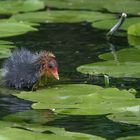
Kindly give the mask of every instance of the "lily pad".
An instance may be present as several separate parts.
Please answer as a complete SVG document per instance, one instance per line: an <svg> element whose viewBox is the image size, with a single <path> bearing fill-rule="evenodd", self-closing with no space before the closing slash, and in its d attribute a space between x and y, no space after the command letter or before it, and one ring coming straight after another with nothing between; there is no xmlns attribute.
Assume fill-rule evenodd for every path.
<svg viewBox="0 0 140 140"><path fill-rule="evenodd" d="M99 62L95 63L87 64L80 66L77 68L78 71L85 74L96 75L109 75L109 76L118 78L121 77L127 77L140 78L140 70L139 72L140 67L140 63L136 62L135 63L133 62L122 62L118 63L115 61L111 60L109 61Z"/></svg>
<svg viewBox="0 0 140 140"><path fill-rule="evenodd" d="M0 9L0 14L14 14L20 12L26 12L35 11L41 9L45 8L44 7L44 3L42 1L36 0L23 0L25 1L21 0L7 0L5 1L0 1L0 6L1 4Z"/></svg>
<svg viewBox="0 0 140 140"><path fill-rule="evenodd" d="M106 0L108 1L100 0L78 0L80 1L72 0L43 0L48 8L49 7L50 7L62 9L77 9L82 10L80 9L87 10L103 10L105 9L111 12L117 12L119 13L124 12L134 14L138 14L140 13L140 9L139 8L140 2L135 0L131 1L133 0L123 0L125 1L119 0L116 1L112 0Z"/></svg>
<svg viewBox="0 0 140 140"><path fill-rule="evenodd" d="M26 21L19 21L22 22L24 24L30 25L32 27L37 27L41 25L39 23L35 23ZM6 22L10 23L11 21L11 23L15 22L19 22L17 20L13 18L8 18L10 19L4 19L0 20L2 22Z"/></svg>
<svg viewBox="0 0 140 140"><path fill-rule="evenodd" d="M15 94L15 96L19 97L19 98L35 102L32 106L35 109L53 109L58 113L66 114L79 115L86 115L105 114L112 113L121 112L129 110L134 107L138 109L139 109L140 105L140 99L136 99L133 94L128 91L124 90L119 90L115 88L105 88L105 89L99 86L82 84L71 84L69 85L59 85L53 88L38 90L36 93L32 92L22 92L19 94Z"/></svg>
<svg viewBox="0 0 140 140"><path fill-rule="evenodd" d="M133 111L129 111L120 113L117 113L110 115L107 116L108 118L116 122L119 122L131 124L140 125L140 109L139 111L135 111L135 108L133 108Z"/></svg>
<svg viewBox="0 0 140 140"><path fill-rule="evenodd" d="M116 139L117 140L140 140L140 136L127 136L129 137L124 137Z"/></svg>
<svg viewBox="0 0 140 140"><path fill-rule="evenodd" d="M128 77L139 78L140 76L139 67L140 69L140 53L139 49L135 48L126 48L128 49L123 49L119 51L115 52L107 53L100 55L99 58L106 60L108 61L94 63L90 64L88 64L81 66L77 68L78 71L85 74L98 75L108 75L112 77Z"/></svg>
<svg viewBox="0 0 140 140"><path fill-rule="evenodd" d="M0 121L0 139L5 140L19 140L17 139L23 140L27 139L28 140L33 140L37 139L42 140L46 139L49 140L61 140L59 139L75 140L84 139L89 140L93 139L98 140L103 140L105 139L97 136L87 134L71 132L66 131L62 128L51 127L47 126L48 127L36 125L29 125L23 124L25 125L19 124L8 122Z"/></svg>
<svg viewBox="0 0 140 140"><path fill-rule="evenodd" d="M9 45L10 43L10 45L14 43L9 41L4 40L0 40L0 44Z"/></svg>
<svg viewBox="0 0 140 140"><path fill-rule="evenodd" d="M37 29L32 27L29 25L22 22L10 22L6 21L4 22L0 22L0 37L5 37L14 36L18 35L23 34L30 31L37 31Z"/></svg>
<svg viewBox="0 0 140 140"><path fill-rule="evenodd" d="M100 21L97 22L93 22L92 26L96 28L103 29L111 29L118 21L118 19L109 19ZM123 25L122 25L121 29L123 30L127 30L130 25L137 23L139 23L140 19L139 17L135 17L131 18L127 18Z"/></svg>
<svg viewBox="0 0 140 140"><path fill-rule="evenodd" d="M122 0L124 1L120 0L115 1L113 0L109 0L105 3L104 8L107 9L109 11L114 13L114 12L116 13L120 13L125 12L131 14L139 14L140 12L140 7L139 9L140 1L138 0L132 0L134 1L130 0Z"/></svg>
<svg viewBox="0 0 140 140"><path fill-rule="evenodd" d="M60 11L56 10L58 11L53 10L53 11L40 12L28 13L14 15L11 17L19 21L37 22L43 22L52 23L57 22L55 23L59 22L64 23L62 22L70 23L77 22L81 22L85 21L90 22L101 20L110 19L114 18L114 15L110 14L104 14L99 12L83 11L70 11L64 10Z"/></svg>
<svg viewBox="0 0 140 140"><path fill-rule="evenodd" d="M45 3L47 7L51 7L63 9L77 9L82 10L80 9L87 10L102 10L103 8L103 4L106 2L103 0L97 0L99 1L94 0L90 1L92 0L84 0L80 1L70 0L62 0L64 1L60 0L43 0Z"/></svg>
<svg viewBox="0 0 140 140"><path fill-rule="evenodd" d="M128 37L128 41L130 45L134 46L136 48L140 49L140 36L135 36L129 35Z"/></svg>
<svg viewBox="0 0 140 140"><path fill-rule="evenodd" d="M140 36L140 23L136 23L138 24L131 25L128 29L128 33L129 35Z"/></svg>
<svg viewBox="0 0 140 140"><path fill-rule="evenodd" d="M10 49L17 47L11 44L13 43L11 42L0 40L0 60L2 58L6 58L10 56L11 54L11 50Z"/></svg>
<svg viewBox="0 0 140 140"><path fill-rule="evenodd" d="M113 53L115 54L111 53L107 53L100 55L99 54L99 58L106 60L113 60L118 59L116 60L119 64L119 62L140 62L140 50L136 48L126 48L128 49L123 49L119 51L115 52Z"/></svg>

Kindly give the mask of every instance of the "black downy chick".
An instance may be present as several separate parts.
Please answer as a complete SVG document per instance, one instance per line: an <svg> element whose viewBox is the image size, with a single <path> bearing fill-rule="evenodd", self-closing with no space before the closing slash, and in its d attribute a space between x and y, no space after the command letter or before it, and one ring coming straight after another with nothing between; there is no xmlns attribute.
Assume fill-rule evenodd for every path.
<svg viewBox="0 0 140 140"><path fill-rule="evenodd" d="M8 59L4 62L3 67L3 78L5 85L9 87L13 87L17 89L32 89L33 86L40 80L42 76L50 76L56 78L54 79L59 79L58 73L58 69L57 62L56 62L54 54L49 52L42 52L38 54L31 53L31 52L27 50L22 48L23 49L16 49Z"/></svg>

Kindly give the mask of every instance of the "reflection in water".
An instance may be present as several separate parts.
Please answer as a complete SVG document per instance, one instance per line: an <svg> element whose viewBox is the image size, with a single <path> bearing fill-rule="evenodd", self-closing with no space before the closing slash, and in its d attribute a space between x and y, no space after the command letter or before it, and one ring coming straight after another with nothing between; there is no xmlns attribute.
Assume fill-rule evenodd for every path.
<svg viewBox="0 0 140 140"><path fill-rule="evenodd" d="M17 122L21 123L34 124L44 124L50 121L53 121L56 117L56 115L50 110L45 109L43 110L33 110L29 109L31 110L27 110L25 111L19 112L12 114L9 115L3 118L4 121Z"/></svg>
<svg viewBox="0 0 140 140"><path fill-rule="evenodd" d="M1 95L1 92L0 95L0 118L2 118L4 116L9 114L10 113L21 111L23 111L31 109L31 102L17 99L16 97L9 95Z"/></svg>

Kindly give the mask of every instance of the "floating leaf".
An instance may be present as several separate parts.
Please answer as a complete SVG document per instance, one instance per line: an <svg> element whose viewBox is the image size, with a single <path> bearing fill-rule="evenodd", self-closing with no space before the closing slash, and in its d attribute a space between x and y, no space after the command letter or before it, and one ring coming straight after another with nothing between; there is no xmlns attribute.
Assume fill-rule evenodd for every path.
<svg viewBox="0 0 140 140"><path fill-rule="evenodd" d="M140 140L140 136L129 136L127 137L118 138L115 140Z"/></svg>
<svg viewBox="0 0 140 140"><path fill-rule="evenodd" d="M20 97L19 98L35 102L37 102L38 103L33 103L32 107L35 109L55 109L55 112L59 113L77 115L86 115L105 114L119 112L130 110L130 108L134 107L139 109L140 105L139 106L140 100L140 99L135 99L134 95L129 92L125 90L121 91L115 88L101 88L100 86L81 84L71 84L69 85L60 85L53 88L51 88L39 90L35 93L33 92L22 92L19 94L14 95L18 97Z"/></svg>
<svg viewBox="0 0 140 140"><path fill-rule="evenodd" d="M94 63L83 65L77 68L78 71L85 74L98 75L105 75L103 74L109 75L109 76L118 78L121 77L127 77L140 78L140 70L139 72L140 67L140 63L136 62L137 63L131 62L124 62L116 63L115 61L111 60L109 61L107 61Z"/></svg>
<svg viewBox="0 0 140 140"><path fill-rule="evenodd" d="M11 54L11 50L9 49L15 48L15 46L11 44L13 43L11 42L0 40L0 59L3 58L9 57Z"/></svg>
<svg viewBox="0 0 140 140"><path fill-rule="evenodd" d="M0 22L0 37L6 37L18 35L23 34L30 31L35 31L38 30L34 28L29 25L22 22L13 22L9 21L11 22L6 21L4 22Z"/></svg>
<svg viewBox="0 0 140 140"><path fill-rule="evenodd" d="M118 61L118 63L121 62L140 62L140 50L136 48L126 48L128 49L123 49L116 52L113 52L116 54L111 53L107 53L100 55L99 54L99 58L106 60L113 60L118 59L115 61Z"/></svg>
<svg viewBox="0 0 140 140"><path fill-rule="evenodd" d="M41 9L45 8L44 7L44 3L42 1L36 0L23 0L25 1L21 0L7 0L5 1L0 1L0 6L1 4L0 9L0 14L14 14L20 12L24 12L35 11Z"/></svg>
<svg viewBox="0 0 140 140"><path fill-rule="evenodd" d="M129 35L140 36L140 23L136 23L138 24L131 25L128 29L128 33Z"/></svg>
<svg viewBox="0 0 140 140"><path fill-rule="evenodd" d="M138 49L140 49L140 36L134 36L128 35L128 40L129 44L133 46Z"/></svg>
<svg viewBox="0 0 140 140"><path fill-rule="evenodd" d="M132 77L139 78L140 76L139 67L140 69L140 53L139 49L135 48L126 48L128 49L123 49L116 52L112 51L110 52L112 53L106 53L99 56L99 58L106 60L109 60L107 61L94 63L81 66L77 68L78 71L84 73L84 74L99 75L108 75L114 77Z"/></svg>
<svg viewBox="0 0 140 140"><path fill-rule="evenodd" d="M117 113L110 115L107 116L108 118L116 122L128 123L131 124L140 125L140 110L136 110L135 112L135 107L131 109L133 110L131 111L124 112L120 113Z"/></svg>
<svg viewBox="0 0 140 140"><path fill-rule="evenodd" d="M47 7L51 7L65 9L76 9L93 10L102 10L107 9L108 11L121 13L122 12L137 14L139 14L140 13L140 9L139 8L140 2L135 0L131 1L133 0L116 0L118 1L110 0L105 1L103 0L78 0L80 1L72 0L43 0L45 3Z"/></svg>
<svg viewBox="0 0 140 140"><path fill-rule="evenodd" d="M46 23L51 22L49 23L58 22L68 22L66 23L80 22L84 21L91 22L101 20L110 19L114 18L114 15L110 14L104 14L99 12L83 11L67 11L65 10L61 11L56 10L58 11L56 11L52 10L54 11L38 12L30 13L18 14L11 17L19 21L37 22L48 22Z"/></svg>
<svg viewBox="0 0 140 140"><path fill-rule="evenodd" d="M106 2L103 0L97 0L99 1L94 0L90 1L92 0L81 0L83 1L79 0L81 1L69 0L62 0L64 1L60 0L43 0L45 3L47 7L61 8L62 10L62 8L65 9L78 9L93 10L102 10L103 4Z"/></svg>
<svg viewBox="0 0 140 140"><path fill-rule="evenodd" d="M4 40L0 40L0 44L9 45L10 43L10 45L14 43L9 41Z"/></svg>
<svg viewBox="0 0 140 140"><path fill-rule="evenodd" d="M33 27L40 26L40 24L39 23L35 23L26 21L19 21L22 22L24 24L25 24L29 25ZM8 18L10 19L4 19L0 21L3 22L7 22L9 23L12 22L10 23L17 22L17 20L13 18Z"/></svg>
<svg viewBox="0 0 140 140"><path fill-rule="evenodd" d="M132 0L134 1L130 0L122 0L124 1L120 0L115 1L113 0L109 0L105 3L104 8L111 12L120 13L124 12L132 14L139 14L140 12L140 7L139 9L140 1L138 0Z"/></svg>
<svg viewBox="0 0 140 140"><path fill-rule="evenodd" d="M100 29L111 29L118 21L118 19L106 19L108 20L96 21L98 22L93 22L92 26ZM140 18L138 17L135 17L131 18L127 18L123 25L122 25L121 29L126 30L127 30L130 25L137 23L140 21Z"/></svg>
<svg viewBox="0 0 140 140"><path fill-rule="evenodd" d="M46 140L44 139L51 140L61 140L59 139L76 140L83 139L90 140L92 139L97 140L103 140L105 139L97 136L87 134L71 132L66 131L62 128L57 128L55 127L34 125L24 124L20 124L8 122L0 121L0 139L5 140L19 140L17 139L23 140L27 139L28 140L36 140L34 139L42 140Z"/></svg>

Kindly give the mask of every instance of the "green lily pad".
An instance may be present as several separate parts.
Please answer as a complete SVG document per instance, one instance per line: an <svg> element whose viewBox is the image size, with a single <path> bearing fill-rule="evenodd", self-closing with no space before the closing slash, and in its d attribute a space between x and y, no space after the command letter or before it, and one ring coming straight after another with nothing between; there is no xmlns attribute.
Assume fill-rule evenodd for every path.
<svg viewBox="0 0 140 140"><path fill-rule="evenodd" d="M14 15L11 17L19 21L37 22L46 22L48 23L59 22L63 23L64 22L68 23L79 22L85 21L90 22L101 20L110 19L114 18L114 15L110 14L104 14L99 12L83 11L66 11L68 10L58 11L59 10L55 11L54 10L52 11L41 12L27 13Z"/></svg>
<svg viewBox="0 0 140 140"><path fill-rule="evenodd" d="M80 1L72 0L43 0L45 3L47 7L52 7L62 9L78 9L82 10L80 9L89 10L102 10L106 9L111 12L116 12L120 13L123 12L135 14L139 14L140 13L140 9L139 8L140 2L135 0L131 1L133 0L123 0L125 1L120 0L116 1L112 0L103 1L105 0L78 0Z"/></svg>
<svg viewBox="0 0 140 140"><path fill-rule="evenodd" d="M119 113L117 113L110 115L107 116L108 118L116 122L119 122L131 124L140 125L140 111L136 111L135 112L135 108L133 108L134 111L130 111Z"/></svg>
<svg viewBox="0 0 140 140"><path fill-rule="evenodd" d="M0 37L5 37L14 36L18 35L23 34L30 31L37 31L37 29L32 27L29 25L22 22L10 22L6 21L8 22L0 22Z"/></svg>
<svg viewBox="0 0 140 140"><path fill-rule="evenodd" d="M11 50L10 49L17 47L11 44L13 43L11 42L0 40L0 60L2 58L6 58L10 56L11 54Z"/></svg>
<svg viewBox="0 0 140 140"><path fill-rule="evenodd" d="M108 20L96 21L98 22L93 22L92 26L96 28L103 29L108 29L108 30L112 28L118 21L118 19L106 19ZM139 23L140 19L139 17L135 17L131 18L127 18L123 25L122 25L121 29L126 30L127 30L130 25L137 23Z"/></svg>
<svg viewBox="0 0 140 140"><path fill-rule="evenodd" d="M140 36L140 23L136 23L138 24L131 25L128 29L128 33L129 35Z"/></svg>
<svg viewBox="0 0 140 140"><path fill-rule="evenodd" d="M32 22L24 21L19 21L22 22L24 24L30 25L32 27L36 27L41 26L39 25L41 24ZM15 22L19 22L17 20L13 18L8 18L10 19L4 19L0 20L2 22L6 22L10 23L11 21L11 23Z"/></svg>
<svg viewBox="0 0 140 140"><path fill-rule="evenodd" d="M10 45L14 43L9 41L4 40L0 40L0 44L9 45L10 43Z"/></svg>
<svg viewBox="0 0 140 140"><path fill-rule="evenodd" d="M121 62L140 62L140 50L136 48L126 48L128 49L123 49L119 51L115 52L114 53L116 54L110 53L104 53L106 54L99 55L99 58L106 60L113 60L118 59L115 61L118 61L118 63Z"/></svg>
<svg viewBox="0 0 140 140"><path fill-rule="evenodd" d="M122 62L118 63L115 61L111 60L109 61L99 62L95 63L87 64L80 66L77 68L78 71L85 74L96 75L109 75L109 76L118 78L121 77L127 77L140 78L140 70L139 72L140 67L140 63L134 62L136 63L132 62Z"/></svg>
<svg viewBox="0 0 140 140"><path fill-rule="evenodd" d="M115 140L140 140L140 136L129 136L127 137L118 138Z"/></svg>
<svg viewBox="0 0 140 140"><path fill-rule="evenodd" d="M128 37L128 41L130 45L134 46L136 48L140 49L140 36L135 36L129 35Z"/></svg>
<svg viewBox="0 0 140 140"><path fill-rule="evenodd" d="M23 0L25 1L21 0L7 0L5 1L0 1L0 6L1 4L0 9L0 14L14 14L20 12L26 12L35 11L41 9L45 8L44 7L44 3L42 1L36 0Z"/></svg>
<svg viewBox="0 0 140 140"><path fill-rule="evenodd" d="M51 7L63 9L78 9L82 10L80 9L87 10L102 10L103 6L103 4L106 2L103 0L97 0L99 1L94 0L90 1L92 0L84 0L80 1L70 0L62 0L64 1L60 0L43 0L45 3L47 7Z"/></svg>
<svg viewBox="0 0 140 140"><path fill-rule="evenodd" d="M53 88L51 88L39 90L35 93L33 92L22 92L19 94L15 94L15 96L19 97L19 98L35 102L32 106L35 109L53 109L58 113L66 114L79 115L87 115L104 114L120 112L130 110L134 107L138 109L139 109L140 105L140 99L136 99L133 94L128 91L124 90L119 90L115 88L105 88L105 89L99 86L82 84L71 84L69 85L59 85Z"/></svg>
<svg viewBox="0 0 140 140"><path fill-rule="evenodd" d="M28 140L36 140L34 139L43 140L45 139L50 140L58 140L62 139L73 140L77 140L82 139L89 140L93 139L98 140L103 140L105 139L97 136L87 134L71 132L66 131L62 128L52 127L46 126L32 125L24 124L19 124L8 122L0 121L0 139L5 140L19 140L17 139L23 140L27 139Z"/></svg>
<svg viewBox="0 0 140 140"><path fill-rule="evenodd" d="M112 77L132 77L139 78L140 76L139 70L140 66L140 53L139 49L135 48L126 48L128 49L123 49L119 51L115 52L107 53L100 55L99 58L106 60L108 60L107 61L84 65L77 68L78 71L85 74L98 75L108 75Z"/></svg>
<svg viewBox="0 0 140 140"><path fill-rule="evenodd" d="M107 9L109 11L114 13L114 12L116 13L120 13L125 12L131 14L139 14L140 12L140 7L139 9L140 1L138 0L132 0L134 1L130 0L122 0L124 1L120 0L115 1L113 0L109 0L105 3L104 8Z"/></svg>

